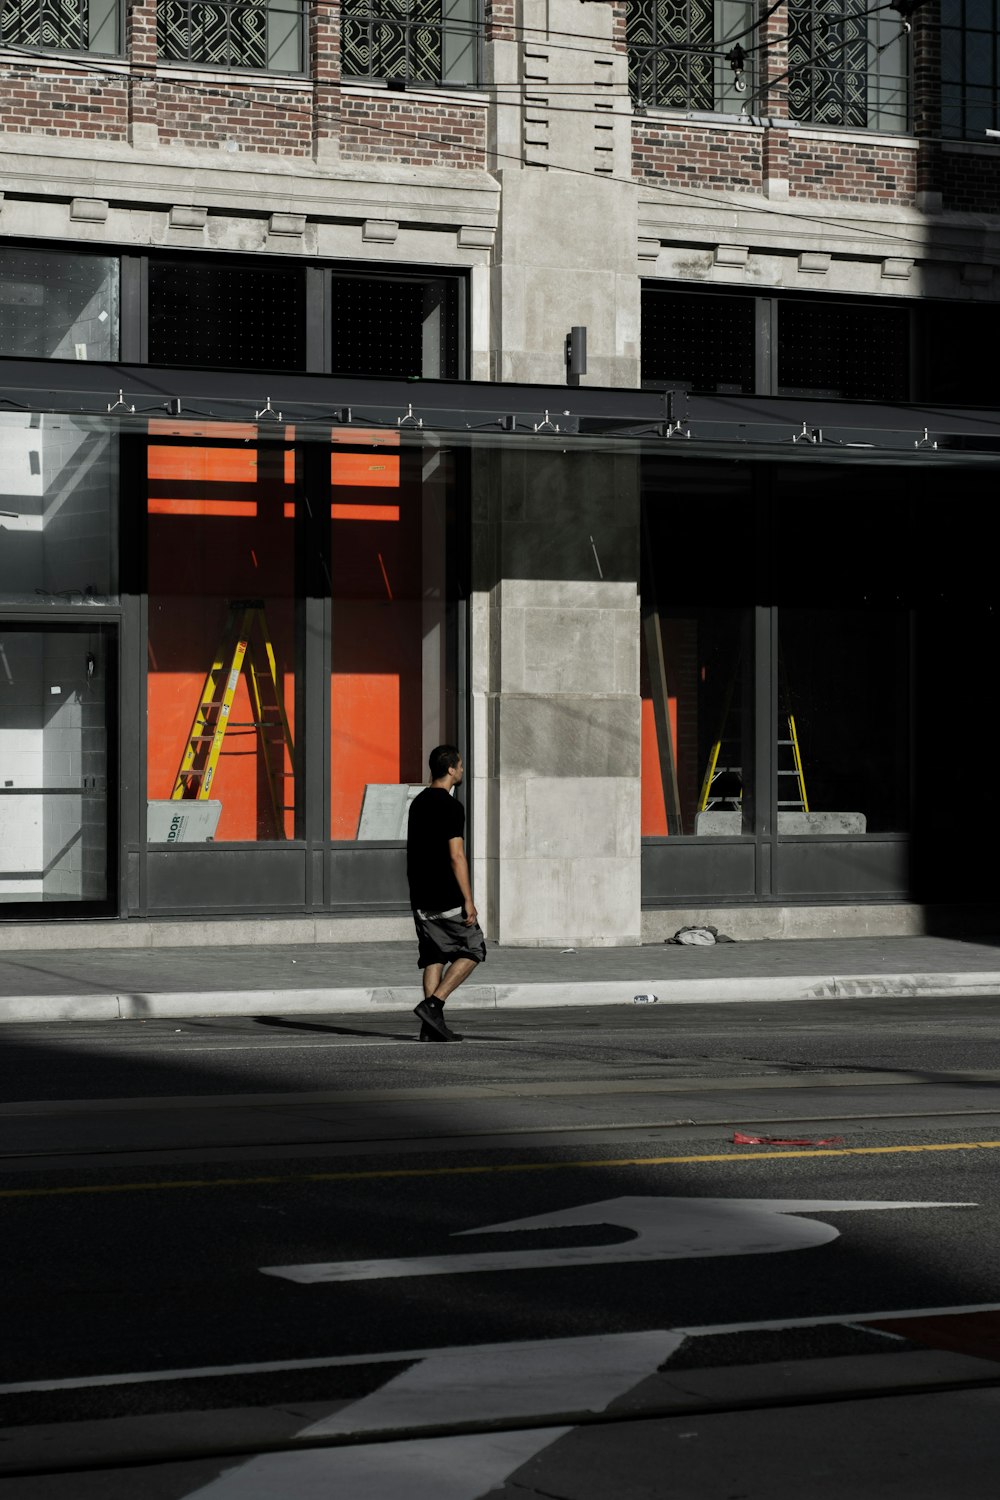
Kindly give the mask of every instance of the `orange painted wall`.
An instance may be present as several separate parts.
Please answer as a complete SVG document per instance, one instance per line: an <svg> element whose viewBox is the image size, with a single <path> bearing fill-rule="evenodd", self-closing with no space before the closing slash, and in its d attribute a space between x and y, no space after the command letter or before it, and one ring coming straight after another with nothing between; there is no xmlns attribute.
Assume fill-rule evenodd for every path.
<svg viewBox="0 0 1000 1500"><path fill-rule="evenodd" d="M348 841L356 837L365 786L423 780L421 718L422 640L422 555L420 478L402 472L399 456L380 452L361 454L333 453L331 465L333 487L331 549L333 593L333 626L331 682L331 838Z"/></svg>

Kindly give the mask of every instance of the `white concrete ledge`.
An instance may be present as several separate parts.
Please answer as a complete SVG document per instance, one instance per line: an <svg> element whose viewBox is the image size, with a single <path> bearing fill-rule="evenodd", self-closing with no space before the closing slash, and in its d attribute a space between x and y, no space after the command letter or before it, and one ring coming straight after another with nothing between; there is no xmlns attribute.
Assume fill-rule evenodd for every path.
<svg viewBox="0 0 1000 1500"><path fill-rule="evenodd" d="M609 1005L632 1005L635 993L655 993L660 1004L697 1003L705 1004L887 997L985 997L1000 994L1000 971L936 973L739 977L695 979L656 978L652 967L647 980L507 984L468 986L454 1003L457 1010ZM87 995L0 996L0 1024L75 1020L162 1019L198 1016L252 1016L266 1014L344 1013L370 1017L372 1013L411 1011L420 996L417 985L399 987L240 991L98 993Z"/></svg>

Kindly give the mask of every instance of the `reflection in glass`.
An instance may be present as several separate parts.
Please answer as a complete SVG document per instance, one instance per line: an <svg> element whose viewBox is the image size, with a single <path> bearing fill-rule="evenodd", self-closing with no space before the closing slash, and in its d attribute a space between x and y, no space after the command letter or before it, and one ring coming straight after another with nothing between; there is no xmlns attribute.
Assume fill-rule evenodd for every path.
<svg viewBox="0 0 1000 1500"><path fill-rule="evenodd" d="M378 446L359 446L360 434L344 434L345 444L336 444L331 459L332 658L331 675L331 838L338 840L405 839L408 803L427 779L427 755L435 745L456 740L455 676L449 648L446 573L447 504L454 487L453 455L446 451L401 449L398 434L378 434Z"/></svg>
<svg viewBox="0 0 1000 1500"><path fill-rule="evenodd" d="M747 498L745 477L718 467L660 474L656 465L647 463L644 474L642 601L640 684L642 704L641 831L643 836L688 835L731 837L754 831L752 610L739 604L743 559L737 547L714 551L711 570L691 569L691 561L703 553L706 519L710 513L712 535L739 537ZM698 593L699 603L687 603Z"/></svg>
<svg viewBox="0 0 1000 1500"><path fill-rule="evenodd" d="M6 603L107 604L115 589L115 546L118 488L118 437L80 419L58 415L0 412L0 596Z"/></svg>
<svg viewBox="0 0 1000 1500"><path fill-rule="evenodd" d="M68 252L6 247L0 249L0 356L108 361L118 359L119 305L119 263L117 258Z"/></svg>
<svg viewBox="0 0 1000 1500"><path fill-rule="evenodd" d="M106 705L110 637L105 626L0 627L0 903L105 901L108 890L108 818L109 742Z"/></svg>
<svg viewBox="0 0 1000 1500"><path fill-rule="evenodd" d="M153 843L280 840L296 836L295 702L297 649L294 589L295 450L281 441L258 442L256 427L230 431L231 442L201 442L195 423L190 438L152 440L148 450L149 613L147 700L148 718L148 839Z"/></svg>
<svg viewBox="0 0 1000 1500"><path fill-rule="evenodd" d="M787 834L828 835L903 832L909 828L909 624L905 611L874 607L856 609L788 608L779 610L779 677L782 699L778 767L778 832ZM800 763L798 775L791 740L795 740Z"/></svg>

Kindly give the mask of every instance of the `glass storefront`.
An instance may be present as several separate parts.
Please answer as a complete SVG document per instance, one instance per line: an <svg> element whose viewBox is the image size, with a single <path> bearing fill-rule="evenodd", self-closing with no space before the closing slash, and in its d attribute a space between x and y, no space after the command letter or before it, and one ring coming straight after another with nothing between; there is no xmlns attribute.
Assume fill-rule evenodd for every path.
<svg viewBox="0 0 1000 1500"><path fill-rule="evenodd" d="M371 446L358 442L363 434L346 434L331 452L331 581L332 603L330 730L331 839L338 840L396 840L404 838L409 801L426 781L427 755L435 745L455 739L457 733L454 673L448 648L447 587L448 506L455 484L455 454L439 448L401 448L398 434L369 434Z"/></svg>
<svg viewBox="0 0 1000 1500"><path fill-rule="evenodd" d="M8 604L93 606L113 603L117 592L117 534L118 450L116 437L93 422L72 416L0 411L0 598Z"/></svg>
<svg viewBox="0 0 1000 1500"><path fill-rule="evenodd" d="M166 436L178 425L163 423L164 435L151 434L147 450L148 623L147 730L148 841L154 843L281 840L297 836L296 762L294 734L297 669L295 586L296 449L288 442L258 440L256 427L232 428L222 442L192 424L189 438Z"/></svg>
<svg viewBox="0 0 1000 1500"><path fill-rule="evenodd" d="M0 904L106 903L116 859L114 840L115 739L112 729L116 698L114 628L90 621L77 624L0 625Z"/></svg>
<svg viewBox="0 0 1000 1500"><path fill-rule="evenodd" d="M644 901L719 900L838 898L852 889L870 896L903 898L909 886L905 840L911 827L913 575L899 566L910 547L917 507L930 497L924 478L899 471L798 464L677 464L651 458L643 468L642 805ZM692 846L704 839L713 845L696 854Z"/></svg>

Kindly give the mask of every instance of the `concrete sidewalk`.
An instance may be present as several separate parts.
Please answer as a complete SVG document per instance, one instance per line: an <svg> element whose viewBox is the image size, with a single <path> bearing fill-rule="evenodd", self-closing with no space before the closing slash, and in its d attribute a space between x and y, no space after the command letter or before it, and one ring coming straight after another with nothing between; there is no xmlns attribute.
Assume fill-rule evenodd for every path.
<svg viewBox="0 0 1000 1500"><path fill-rule="evenodd" d="M666 945L572 950L489 948L487 962L456 996L456 1006L493 1008L631 1003L635 994L654 993L660 1003L766 1001L868 996L974 996L1000 993L1000 938L973 940L924 936L742 942L701 948ZM0 955L0 1022L133 1019L203 1015L410 1010L420 995L414 942L281 946L120 950L35 950Z"/></svg>

